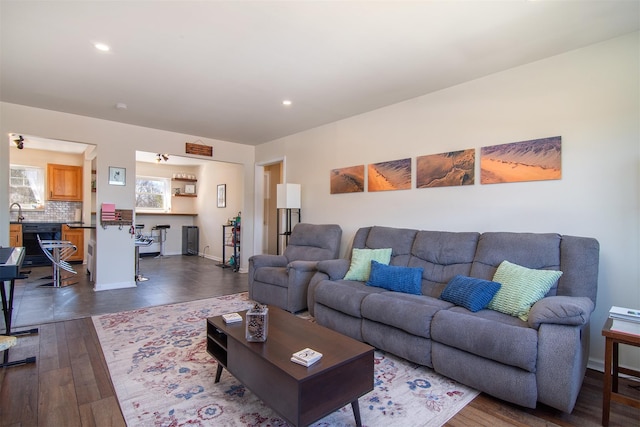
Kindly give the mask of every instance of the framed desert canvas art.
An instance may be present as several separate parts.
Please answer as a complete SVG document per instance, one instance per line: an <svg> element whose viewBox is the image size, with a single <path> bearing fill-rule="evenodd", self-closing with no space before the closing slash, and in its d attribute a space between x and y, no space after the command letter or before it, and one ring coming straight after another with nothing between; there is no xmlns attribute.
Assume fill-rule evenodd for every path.
<svg viewBox="0 0 640 427"><path fill-rule="evenodd" d="M417 157L416 162L416 188L423 188L453 186L473 185L475 181L475 149L469 149L465 150L455 151L445 153L421 156Z"/></svg>
<svg viewBox="0 0 640 427"><path fill-rule="evenodd" d="M411 158L382 162L368 165L368 192L411 189Z"/></svg>
<svg viewBox="0 0 640 427"><path fill-rule="evenodd" d="M481 184L488 184L561 179L561 136L482 147L480 156L481 178Z"/></svg>
<svg viewBox="0 0 640 427"><path fill-rule="evenodd" d="M353 193L360 192L364 192L364 175L365 169L363 165L334 169L331 171L330 178L330 194Z"/></svg>

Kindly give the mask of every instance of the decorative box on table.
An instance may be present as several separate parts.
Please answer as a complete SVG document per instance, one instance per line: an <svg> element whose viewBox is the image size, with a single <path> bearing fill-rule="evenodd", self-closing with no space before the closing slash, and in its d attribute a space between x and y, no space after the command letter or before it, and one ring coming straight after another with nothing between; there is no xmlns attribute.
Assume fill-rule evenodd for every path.
<svg viewBox="0 0 640 427"><path fill-rule="evenodd" d="M268 326L268 307L265 305L256 304L246 312L246 340L250 342L263 342L267 340Z"/></svg>

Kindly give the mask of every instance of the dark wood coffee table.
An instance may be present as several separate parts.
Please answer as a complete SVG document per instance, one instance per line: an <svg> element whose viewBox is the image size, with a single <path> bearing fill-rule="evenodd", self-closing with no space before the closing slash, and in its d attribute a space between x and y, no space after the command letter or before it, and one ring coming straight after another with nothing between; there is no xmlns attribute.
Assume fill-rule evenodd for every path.
<svg viewBox="0 0 640 427"><path fill-rule="evenodd" d="M298 317L276 307L269 305L268 333L266 343L247 342L245 338L245 321L226 325L220 316L207 318L207 351L219 362L216 377L217 383L224 367L242 383L288 422L297 426L308 425L351 403L357 427L361 425L358 398L372 390L374 378L373 367L374 348L351 338ZM308 368L290 361L292 353L307 347L318 351L324 355L318 362Z"/></svg>

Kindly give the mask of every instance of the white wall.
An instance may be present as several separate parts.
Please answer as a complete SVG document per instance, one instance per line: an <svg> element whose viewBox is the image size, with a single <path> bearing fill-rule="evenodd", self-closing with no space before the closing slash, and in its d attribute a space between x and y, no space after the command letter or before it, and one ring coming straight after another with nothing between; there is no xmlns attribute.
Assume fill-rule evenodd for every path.
<svg viewBox="0 0 640 427"><path fill-rule="evenodd" d="M596 237L601 245L598 303L592 319L591 352L592 365L602 364L604 344L600 331L611 305L640 307L639 264L639 154L640 150L639 63L639 33L627 36L520 67L264 144L256 148L256 163L285 156L287 182L302 184L302 211L305 222L341 224L344 233L343 252L359 226L378 225L449 231L516 231L547 232ZM417 156L553 136L562 136L562 179L554 181L485 185L479 185L479 161L476 165L476 182L474 186L420 189L385 192L329 195L329 174L331 169L410 157L414 164ZM640 367L639 349L625 349L620 363Z"/></svg>
<svg viewBox="0 0 640 427"><path fill-rule="evenodd" d="M9 132L63 140L93 144L97 146L97 210L103 202L115 203L117 209L133 209L135 202L135 150L184 155L185 143L198 140L213 147L213 159L242 165L243 182L253 182L254 170L254 147L190 135L181 134L53 111L0 102L0 134L8 138ZM128 228L109 227L105 229L98 227L96 231L97 245L96 290L104 290L135 286L134 273L134 244L128 233ZM0 245L8 243L8 213L9 145L6 139L0 145L0 225ZM244 242L249 243L248 248L253 248L253 236L252 217L254 198L253 188L248 186L242 190L241 211L246 212L243 233ZM125 167L127 171L126 186L108 185L107 174L109 166ZM249 251L244 251L242 255L244 266L249 255Z"/></svg>

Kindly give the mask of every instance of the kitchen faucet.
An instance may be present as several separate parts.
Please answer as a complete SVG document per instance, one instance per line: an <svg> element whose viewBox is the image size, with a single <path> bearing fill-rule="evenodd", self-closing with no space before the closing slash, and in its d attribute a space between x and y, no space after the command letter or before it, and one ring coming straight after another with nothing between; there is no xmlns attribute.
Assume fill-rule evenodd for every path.
<svg viewBox="0 0 640 427"><path fill-rule="evenodd" d="M18 217L17 219L19 223L23 221L24 220L24 216L22 214L22 209L20 204L18 203L14 203L10 205L9 212L11 215L11 211L14 205L17 205L18 207Z"/></svg>

